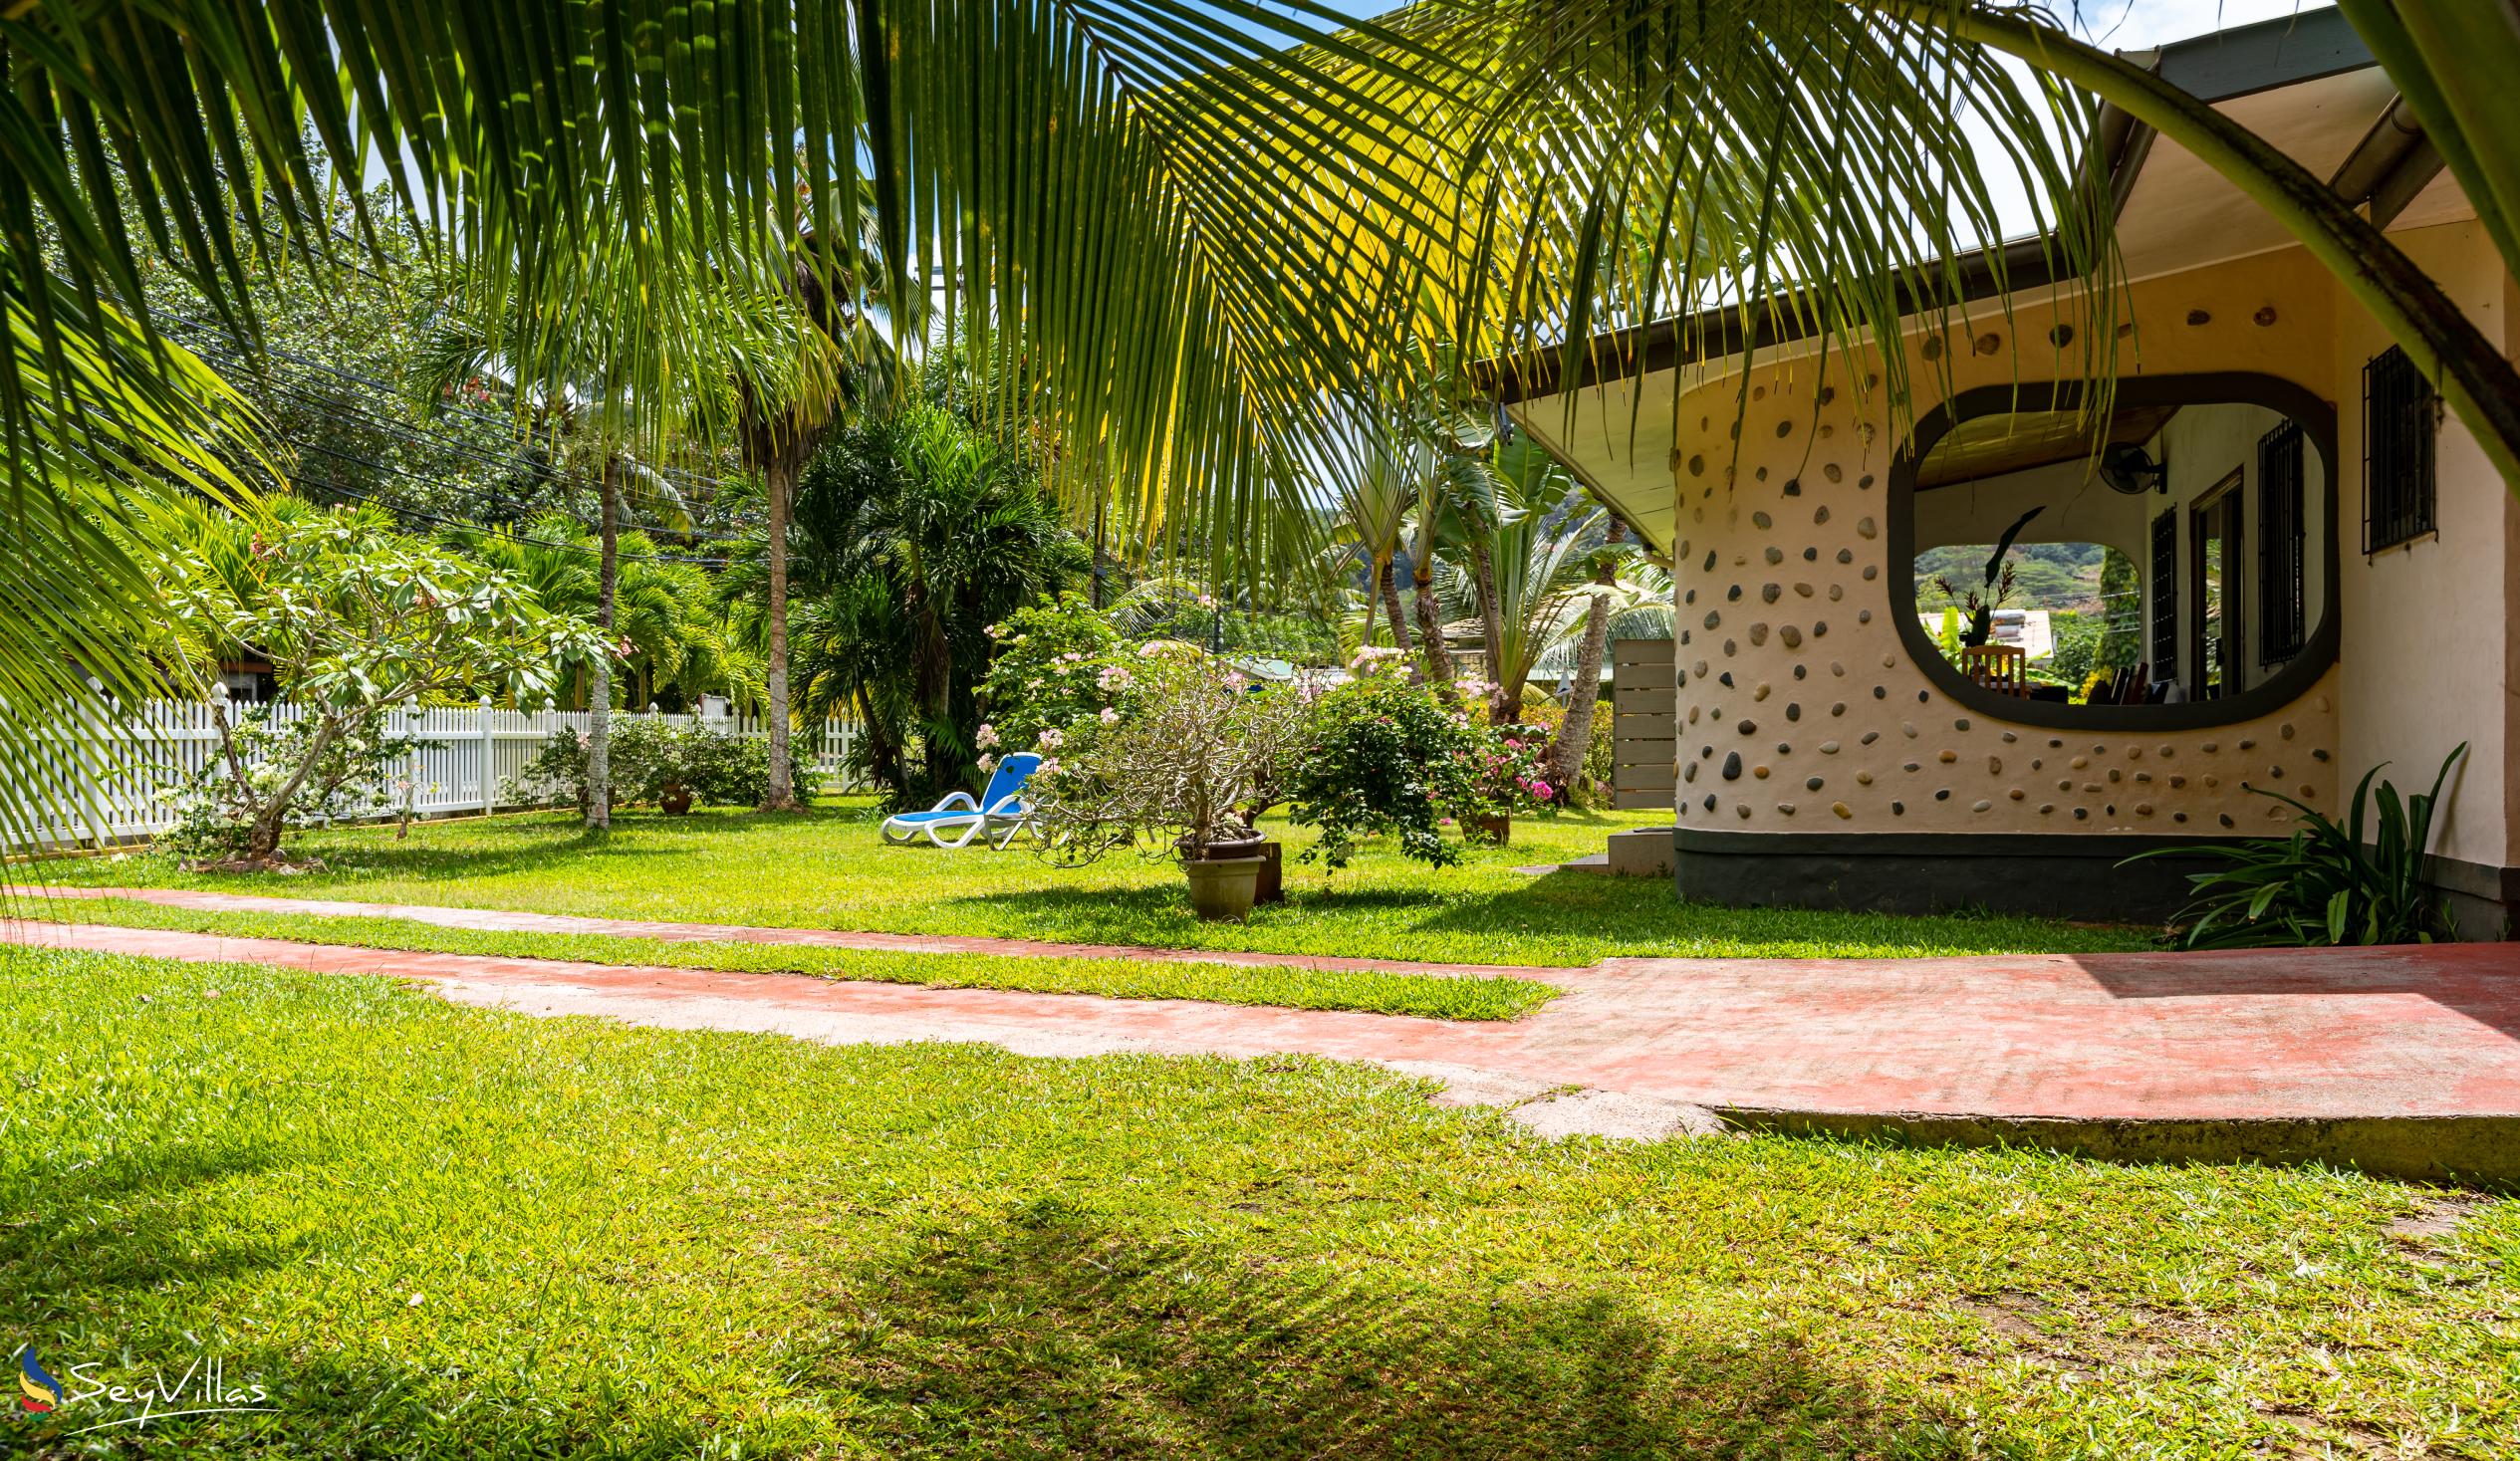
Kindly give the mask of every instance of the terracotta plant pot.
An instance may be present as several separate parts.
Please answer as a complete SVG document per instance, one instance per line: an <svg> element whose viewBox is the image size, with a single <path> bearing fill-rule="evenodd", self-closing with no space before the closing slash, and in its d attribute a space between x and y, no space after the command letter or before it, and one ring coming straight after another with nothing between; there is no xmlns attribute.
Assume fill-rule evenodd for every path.
<svg viewBox="0 0 2520 1461"><path fill-rule="evenodd" d="M676 785L665 788L659 799L660 810L667 815L680 816L689 814L693 801L693 793L689 788Z"/></svg>
<svg viewBox="0 0 2520 1461"><path fill-rule="evenodd" d="M1229 858L1199 858L1182 862L1195 913L1203 920L1230 921L1244 918L1253 904L1259 876L1266 859L1258 855Z"/></svg>
<svg viewBox="0 0 2520 1461"><path fill-rule="evenodd" d="M1467 824L1483 840L1500 847L1509 845L1512 822L1510 815L1471 817Z"/></svg>

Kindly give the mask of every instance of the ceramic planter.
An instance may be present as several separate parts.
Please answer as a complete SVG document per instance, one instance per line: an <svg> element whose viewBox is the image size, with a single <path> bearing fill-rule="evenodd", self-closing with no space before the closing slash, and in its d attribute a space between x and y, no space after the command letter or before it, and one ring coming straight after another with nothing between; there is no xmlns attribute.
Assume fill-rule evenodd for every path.
<svg viewBox="0 0 2520 1461"><path fill-rule="evenodd" d="M1213 921L1238 920L1246 915L1253 904L1261 871L1268 858L1256 855L1227 858L1199 858L1182 862L1195 912L1201 919Z"/></svg>

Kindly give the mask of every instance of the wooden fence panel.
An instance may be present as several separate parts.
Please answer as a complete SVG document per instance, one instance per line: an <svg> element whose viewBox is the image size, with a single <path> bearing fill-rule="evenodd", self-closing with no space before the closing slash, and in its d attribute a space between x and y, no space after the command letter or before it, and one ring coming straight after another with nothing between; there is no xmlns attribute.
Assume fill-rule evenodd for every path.
<svg viewBox="0 0 2520 1461"><path fill-rule="evenodd" d="M1615 775L1615 805L1621 808L1673 807L1674 800L1673 752L1675 732L1676 678L1673 640L1665 639L1618 639L1612 644Z"/></svg>

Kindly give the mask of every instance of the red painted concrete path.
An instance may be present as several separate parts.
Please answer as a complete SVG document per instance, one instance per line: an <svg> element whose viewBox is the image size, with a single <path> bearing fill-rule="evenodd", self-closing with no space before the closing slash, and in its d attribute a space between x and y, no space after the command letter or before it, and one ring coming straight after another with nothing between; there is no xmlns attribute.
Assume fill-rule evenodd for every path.
<svg viewBox="0 0 2520 1461"><path fill-rule="evenodd" d="M1105 958L1231 965L1552 979L1582 970L1224 950L1170 949L958 935L935 935L626 919L477 908L283 897L174 889L0 886L0 897L68 900L113 898L209 911L241 911L400 918L435 926L473 930L612 935L681 941L803 945L877 951Z"/></svg>
<svg viewBox="0 0 2520 1461"><path fill-rule="evenodd" d="M1579 1087L1520 1112L1541 1128L1653 1134L1704 1125L1706 1112L1797 1128L1901 1129L1938 1140L2018 1140L2124 1157L2327 1159L2397 1174L2520 1182L2520 946L2487 944L2223 954L2033 955L1923 960L1621 960L1545 975L1571 992L1520 1022L1467 1023L1360 1014L889 985L814 978L413 953L100 926L19 923L23 941L202 960L237 960L428 980L453 999L544 1014L600 1014L643 1025L773 1032L838 1043L969 1040L1048 1057L1132 1051L1255 1056L1288 1051L1371 1062L1447 1081L1457 1097L1513 1104ZM408 915L421 910L333 904L332 909Z"/></svg>

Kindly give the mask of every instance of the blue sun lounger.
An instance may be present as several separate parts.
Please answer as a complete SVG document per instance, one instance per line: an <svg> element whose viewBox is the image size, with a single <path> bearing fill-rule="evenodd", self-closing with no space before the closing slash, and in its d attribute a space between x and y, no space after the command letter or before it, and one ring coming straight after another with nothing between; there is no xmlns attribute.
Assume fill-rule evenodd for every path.
<svg viewBox="0 0 2520 1461"><path fill-rule="evenodd" d="M975 802L967 792L952 792L929 811L900 813L886 819L880 830L885 844L904 847L922 836L938 847L956 850L986 832L991 849L1002 850L1028 825L1032 808L1022 800L1026 782L1041 764L1041 756L1028 752L1006 756L996 767L980 801Z"/></svg>

